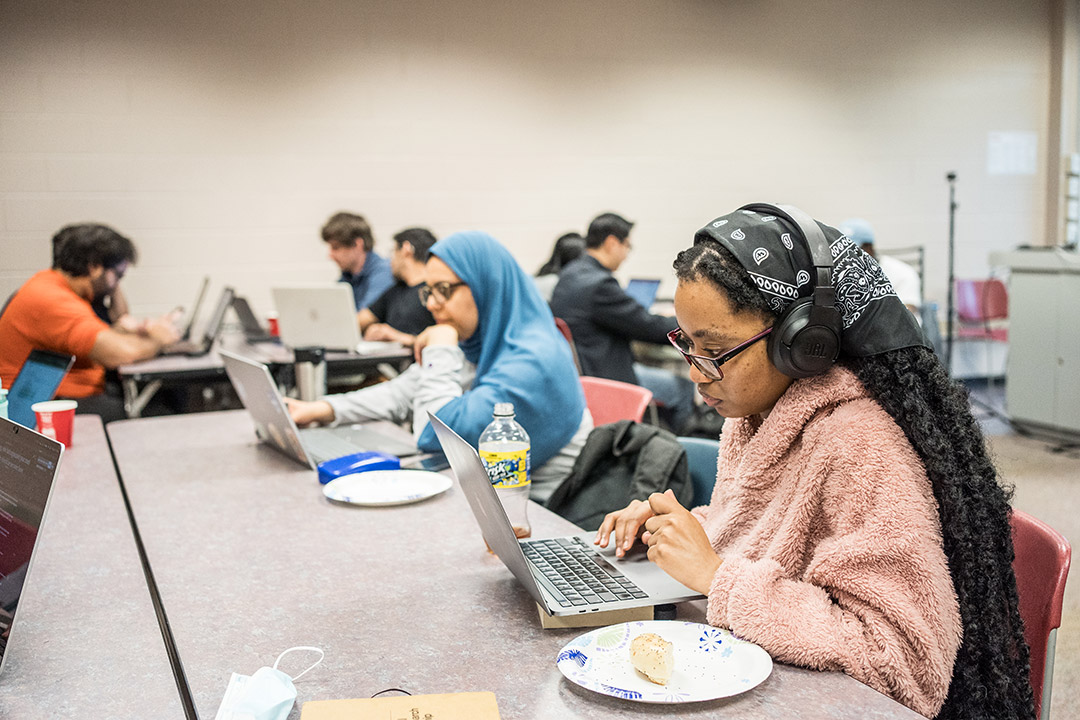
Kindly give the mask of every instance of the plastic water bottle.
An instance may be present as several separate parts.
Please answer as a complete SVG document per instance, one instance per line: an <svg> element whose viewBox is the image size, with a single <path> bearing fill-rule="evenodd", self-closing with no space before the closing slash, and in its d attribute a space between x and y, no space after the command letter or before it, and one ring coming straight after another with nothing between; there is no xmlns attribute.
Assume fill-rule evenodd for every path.
<svg viewBox="0 0 1080 720"><path fill-rule="evenodd" d="M515 420L513 403L497 403L494 407L493 420L481 434L479 440L479 454L518 538L525 538L531 536L531 529L527 517L527 503L531 486L530 449L530 438L522 426Z"/></svg>

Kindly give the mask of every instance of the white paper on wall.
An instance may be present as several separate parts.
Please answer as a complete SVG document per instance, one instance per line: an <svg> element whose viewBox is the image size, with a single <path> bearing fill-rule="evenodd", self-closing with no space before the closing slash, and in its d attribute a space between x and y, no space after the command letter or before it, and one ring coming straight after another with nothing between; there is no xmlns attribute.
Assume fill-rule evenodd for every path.
<svg viewBox="0 0 1080 720"><path fill-rule="evenodd" d="M1013 132L990 132L988 136L987 159L987 172L991 175L1033 175L1036 171L1037 137L1036 132L1017 131Z"/></svg>

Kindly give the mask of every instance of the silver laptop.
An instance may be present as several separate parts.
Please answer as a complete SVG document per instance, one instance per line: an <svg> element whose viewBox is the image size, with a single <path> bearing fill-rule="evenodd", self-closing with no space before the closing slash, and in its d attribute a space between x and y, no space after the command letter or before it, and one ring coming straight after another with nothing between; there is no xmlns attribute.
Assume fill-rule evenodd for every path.
<svg viewBox="0 0 1080 720"><path fill-rule="evenodd" d="M232 303L234 292L231 287L224 287L222 292L204 330L203 336L198 340L181 340L162 349L160 355L183 355L195 357L208 354L221 331L226 312Z"/></svg>
<svg viewBox="0 0 1080 720"><path fill-rule="evenodd" d="M553 616L578 614L603 610L613 610L684 601L704 597L675 580L648 559L643 552L633 552L621 559L615 558L613 543L605 550L593 545L594 533L546 539L518 539L475 449L430 412L430 421L488 544L539 605Z"/></svg>
<svg viewBox="0 0 1080 720"><path fill-rule="evenodd" d="M363 451L378 451L401 457L415 456L419 451L415 444L394 438L363 425L299 429L295 425L266 365L219 349L227 373L239 397L255 423L256 433L260 440L307 467L315 470L318 463Z"/></svg>
<svg viewBox="0 0 1080 720"><path fill-rule="evenodd" d="M6 649L11 633L16 632L17 608L25 582L30 571L63 449L61 444L8 419L0 418L0 537L3 541L0 557L0 672L2 672Z"/></svg>
<svg viewBox="0 0 1080 720"><path fill-rule="evenodd" d="M321 285L272 287L271 291L278 318L281 341L289 347L320 347L333 350L354 350L360 342L360 337L352 287L346 283L333 283Z"/></svg>

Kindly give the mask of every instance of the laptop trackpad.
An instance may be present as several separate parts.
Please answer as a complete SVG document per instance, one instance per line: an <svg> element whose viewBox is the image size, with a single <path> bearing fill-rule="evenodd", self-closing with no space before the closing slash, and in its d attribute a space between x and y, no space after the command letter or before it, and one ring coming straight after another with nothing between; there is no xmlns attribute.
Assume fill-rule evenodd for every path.
<svg viewBox="0 0 1080 720"><path fill-rule="evenodd" d="M690 589L674 579L648 558L644 547L638 548L638 544L623 558L616 558L613 542L609 542L607 549L592 544L596 533L589 533L577 536L599 554L598 562L606 563L625 575L649 595L662 597L701 596L697 592Z"/></svg>

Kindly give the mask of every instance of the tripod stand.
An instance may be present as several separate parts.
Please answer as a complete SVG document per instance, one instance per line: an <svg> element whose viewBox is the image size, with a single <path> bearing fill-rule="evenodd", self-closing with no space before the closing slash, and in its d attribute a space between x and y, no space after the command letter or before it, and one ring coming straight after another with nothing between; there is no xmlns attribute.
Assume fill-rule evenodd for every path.
<svg viewBox="0 0 1080 720"><path fill-rule="evenodd" d="M954 302L954 288L955 284L954 265L955 243L955 214L958 206L955 200L955 186L957 175L955 171L947 173L946 178L949 184L949 218L947 276L947 326L945 356L945 364L946 370L951 377L952 373L952 358L954 338L953 332Z"/></svg>
<svg viewBox="0 0 1080 720"><path fill-rule="evenodd" d="M952 377L953 369L952 363L953 357L955 300L955 287L956 283L954 269L955 247L955 216L958 205L955 199L955 185L957 177L956 172L948 172L946 178L949 184L949 217L947 279L948 286L947 297L947 332L945 344L945 356L944 360L947 373ZM1023 433L1006 413L996 408L990 403L974 396L969 389L968 398L971 404L979 407L989 415L1006 423L1016 431Z"/></svg>

